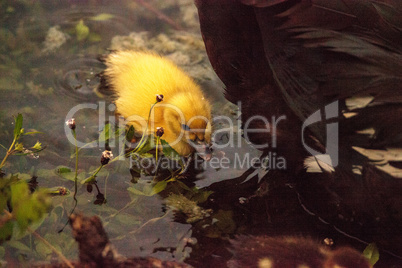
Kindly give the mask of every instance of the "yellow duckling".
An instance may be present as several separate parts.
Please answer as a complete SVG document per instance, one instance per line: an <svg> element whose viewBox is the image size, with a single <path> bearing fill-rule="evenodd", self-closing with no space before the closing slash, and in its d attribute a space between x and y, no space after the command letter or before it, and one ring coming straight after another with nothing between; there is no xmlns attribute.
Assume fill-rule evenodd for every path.
<svg viewBox="0 0 402 268"><path fill-rule="evenodd" d="M116 96L116 112L125 118L128 125L133 125L136 131L143 133L147 129L147 134L155 133L158 127L163 127L164 131L162 138L182 156L187 156L196 149L204 159L210 159L209 147L211 130L211 106L204 96L199 86L177 66L169 60L150 52L126 51L116 51L106 56L103 60L107 67L101 76L101 86L112 89ZM163 95L163 101L156 104L149 117L150 108L156 101L156 95Z"/></svg>

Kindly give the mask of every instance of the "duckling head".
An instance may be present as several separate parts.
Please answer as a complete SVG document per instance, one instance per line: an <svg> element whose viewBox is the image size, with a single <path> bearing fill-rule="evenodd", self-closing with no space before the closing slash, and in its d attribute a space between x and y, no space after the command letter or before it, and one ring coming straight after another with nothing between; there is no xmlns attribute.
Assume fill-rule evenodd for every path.
<svg viewBox="0 0 402 268"><path fill-rule="evenodd" d="M166 98L166 102L163 105L163 115L165 132L164 139L181 155L187 155L196 150L200 156L206 160L209 160L211 156L211 152L209 146L211 139L211 110L209 102L201 95L195 94L188 92L179 92L168 98Z"/></svg>

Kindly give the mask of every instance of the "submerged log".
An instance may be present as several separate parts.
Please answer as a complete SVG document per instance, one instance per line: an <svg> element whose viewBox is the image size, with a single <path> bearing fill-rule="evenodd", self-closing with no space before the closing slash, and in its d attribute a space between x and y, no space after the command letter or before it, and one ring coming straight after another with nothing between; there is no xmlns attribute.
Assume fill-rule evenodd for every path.
<svg viewBox="0 0 402 268"><path fill-rule="evenodd" d="M156 258L148 257L140 257L126 258L118 253L109 240L108 236L103 227L100 218L96 216L88 217L78 214L73 214L70 218L70 224L72 228L74 237L79 245L79 262L71 262L72 267L83 267L88 268L95 267L134 268L149 268L153 267L182 268L192 267L183 263L179 263L172 261L164 261ZM67 264L63 263L56 263L58 264L35 265L33 266L42 268L71 267Z"/></svg>

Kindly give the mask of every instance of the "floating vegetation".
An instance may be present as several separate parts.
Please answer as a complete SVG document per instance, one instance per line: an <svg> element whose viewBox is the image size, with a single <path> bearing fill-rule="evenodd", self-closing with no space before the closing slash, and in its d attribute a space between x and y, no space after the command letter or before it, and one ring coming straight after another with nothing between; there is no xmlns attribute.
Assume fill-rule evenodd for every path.
<svg viewBox="0 0 402 268"><path fill-rule="evenodd" d="M185 214L187 223L193 223L203 219L206 217L209 217L212 212L212 209L204 209L199 206L198 206L197 202L190 200L181 194L170 194L166 199L166 204L170 207Z"/></svg>
<svg viewBox="0 0 402 268"><path fill-rule="evenodd" d="M43 42L43 46L42 53L47 54L56 52L62 45L66 43L66 41L71 37L66 33L65 33L61 30L59 25L55 25L57 26L50 27L47 33L45 41Z"/></svg>

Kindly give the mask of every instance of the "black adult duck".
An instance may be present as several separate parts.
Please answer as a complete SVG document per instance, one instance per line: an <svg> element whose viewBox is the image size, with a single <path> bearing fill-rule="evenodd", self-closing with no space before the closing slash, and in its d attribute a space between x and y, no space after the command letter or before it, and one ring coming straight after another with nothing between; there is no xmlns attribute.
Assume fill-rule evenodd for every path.
<svg viewBox="0 0 402 268"><path fill-rule="evenodd" d="M235 103L241 102L243 127L258 128L266 131L248 135L251 142L257 145L269 144L263 148L263 156L273 152L284 157L288 163L286 173L293 181L303 204L322 219L368 242L377 242L381 249L389 250L393 255L402 256L402 136L401 125L402 103L402 0L196 0L204 40L209 58L216 72L226 86L226 98Z"/></svg>

